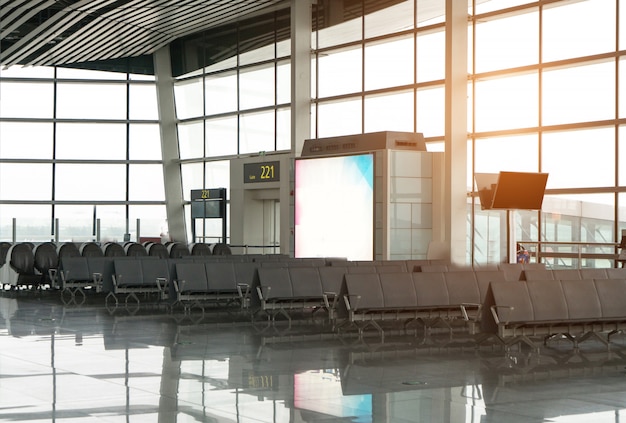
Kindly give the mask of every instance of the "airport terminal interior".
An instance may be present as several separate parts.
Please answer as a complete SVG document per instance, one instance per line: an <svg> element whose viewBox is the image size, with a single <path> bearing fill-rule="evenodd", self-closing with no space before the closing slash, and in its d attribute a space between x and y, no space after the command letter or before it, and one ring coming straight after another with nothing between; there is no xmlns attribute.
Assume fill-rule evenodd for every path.
<svg viewBox="0 0 626 423"><path fill-rule="evenodd" d="M626 413L626 147L626 8L619 0L0 0L0 422L466 422L621 422Z"/></svg>

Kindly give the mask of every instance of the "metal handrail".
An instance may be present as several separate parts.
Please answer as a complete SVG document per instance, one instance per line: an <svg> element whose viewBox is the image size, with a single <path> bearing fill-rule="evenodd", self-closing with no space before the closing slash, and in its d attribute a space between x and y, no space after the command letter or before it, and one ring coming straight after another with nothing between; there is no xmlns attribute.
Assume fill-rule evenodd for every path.
<svg viewBox="0 0 626 423"><path fill-rule="evenodd" d="M551 258L573 258L578 259L578 268L581 267L582 258L589 259L600 259L617 260L618 254L619 243L597 242L565 241L519 241L519 243L526 246L535 244L536 248L533 255L535 256L538 262L542 259ZM575 252L562 252L554 251L552 252L546 251L543 247L547 245L562 246L568 246L577 247ZM613 249L613 251L609 253L584 253L583 251L584 247L609 247Z"/></svg>

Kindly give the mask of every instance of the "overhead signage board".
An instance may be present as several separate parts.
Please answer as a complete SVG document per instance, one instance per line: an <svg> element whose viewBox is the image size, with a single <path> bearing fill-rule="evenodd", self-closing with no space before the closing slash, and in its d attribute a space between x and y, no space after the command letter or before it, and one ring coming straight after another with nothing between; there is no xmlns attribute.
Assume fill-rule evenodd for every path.
<svg viewBox="0 0 626 423"><path fill-rule="evenodd" d="M273 161L269 162L244 163L244 183L251 183L274 182L280 181L280 161Z"/></svg>

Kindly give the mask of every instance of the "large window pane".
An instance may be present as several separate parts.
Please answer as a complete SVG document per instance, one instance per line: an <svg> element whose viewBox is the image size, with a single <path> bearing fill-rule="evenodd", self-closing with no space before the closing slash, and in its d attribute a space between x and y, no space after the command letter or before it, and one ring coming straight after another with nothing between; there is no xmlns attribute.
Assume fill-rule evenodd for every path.
<svg viewBox="0 0 626 423"><path fill-rule="evenodd" d="M538 172L538 159L539 155L538 146L538 136L534 134L504 137L475 139L475 172L480 173L498 173L502 171L533 172Z"/></svg>
<svg viewBox="0 0 626 423"><path fill-rule="evenodd" d="M314 9L313 30L317 27L316 22L325 25L317 33L318 48L322 48L360 40L362 36L362 7L357 4L355 10L349 12L344 10L344 2L339 2L335 0L320 0ZM317 14L321 17L320 21L316 21Z"/></svg>
<svg viewBox="0 0 626 423"><path fill-rule="evenodd" d="M57 118L107 119L126 119L126 112L127 108L126 103L126 84L100 83L102 84L90 83L57 83Z"/></svg>
<svg viewBox="0 0 626 423"><path fill-rule="evenodd" d="M615 13L616 7L614 1L598 0L587 0L575 2L564 2L564 6L557 2L555 7L545 7L543 13L543 25L542 29L543 43L543 61L547 62L614 51L615 45Z"/></svg>
<svg viewBox="0 0 626 423"><path fill-rule="evenodd" d="M362 52L361 48L353 48L348 49L329 51L320 56L318 62L318 94L320 98L338 95L362 91Z"/></svg>
<svg viewBox="0 0 626 423"><path fill-rule="evenodd" d="M130 119L143 120L158 120L158 115L157 100L156 85L152 84L130 84L129 91L129 115Z"/></svg>
<svg viewBox="0 0 626 423"><path fill-rule="evenodd" d="M274 64L270 66L266 65L260 67L242 70L239 77L240 85L240 103L239 108L242 110L270 106L275 104L275 75Z"/></svg>
<svg viewBox="0 0 626 423"><path fill-rule="evenodd" d="M480 22L476 26L476 72L482 72L510 68L538 63L539 57L539 14L535 8L532 13L528 13Z"/></svg>
<svg viewBox="0 0 626 423"><path fill-rule="evenodd" d="M52 165L40 163L0 163L0 200L28 200L51 201L52 173Z"/></svg>
<svg viewBox="0 0 626 423"><path fill-rule="evenodd" d="M626 186L626 127L620 125L618 132L618 149L619 154L618 159L618 186ZM622 204L626 207L626 203Z"/></svg>
<svg viewBox="0 0 626 423"><path fill-rule="evenodd" d="M31 66L25 67L16 65L4 68L4 66L0 73L0 77L9 78L54 78L54 67L40 66Z"/></svg>
<svg viewBox="0 0 626 423"><path fill-rule="evenodd" d="M619 80L618 89L618 99L619 113L618 117L622 118L626 117L626 59L620 59L618 63L618 76ZM623 24L626 26L626 20ZM626 9L626 7L620 9ZM624 32L626 32L626 28L625 28Z"/></svg>
<svg viewBox="0 0 626 423"><path fill-rule="evenodd" d="M177 127L178 131L179 145L179 153L181 159L199 158L203 157L204 153L203 148L204 144L203 121L198 122L184 123L179 123Z"/></svg>
<svg viewBox="0 0 626 423"><path fill-rule="evenodd" d="M370 38L414 28L415 11L414 8L414 0L404 0L394 5L365 15L365 38Z"/></svg>
<svg viewBox="0 0 626 423"><path fill-rule="evenodd" d="M182 182L183 192L183 196L185 200L189 201L191 196L191 190L209 188L204 186L203 172L204 164L202 163L185 163L181 165Z"/></svg>
<svg viewBox="0 0 626 423"><path fill-rule="evenodd" d="M275 58L275 44L272 43L255 49L250 51L244 52L239 55L239 64L243 66L256 63L263 61L267 61L271 60Z"/></svg>
<svg viewBox="0 0 626 423"><path fill-rule="evenodd" d="M613 127L605 128L573 131L544 133L542 141L542 171L549 173L547 188L605 187L613 186L615 182L615 131Z"/></svg>
<svg viewBox="0 0 626 423"><path fill-rule="evenodd" d="M158 124L130 124L129 133L129 156L130 160L162 160L160 133Z"/></svg>
<svg viewBox="0 0 626 423"><path fill-rule="evenodd" d="M223 73L207 76L205 82L206 95L205 102L206 114L210 115L236 111L238 106L237 100L238 96L237 91L237 75L234 73Z"/></svg>
<svg viewBox="0 0 626 423"><path fill-rule="evenodd" d="M0 101L0 117L7 118L47 118L49 119L53 117L54 94L54 87L52 82L46 83L20 82L10 82L0 80L0 91L2 94L2 101Z"/></svg>
<svg viewBox="0 0 626 423"><path fill-rule="evenodd" d="M124 201L126 197L126 166L119 164L56 164L56 178L55 182L56 190L56 200L63 201Z"/></svg>
<svg viewBox="0 0 626 423"><path fill-rule="evenodd" d="M140 237L156 238L165 233L168 233L166 210L164 205L131 205L129 208L129 222L131 237L131 239L137 239L136 229L137 227L137 218L140 222Z"/></svg>
<svg viewBox="0 0 626 423"><path fill-rule="evenodd" d="M496 264L503 263L508 261L506 244L507 233L505 223L506 219L504 211L490 210L482 210L477 199L476 204L474 218L474 241L473 245L474 255L474 262L480 264Z"/></svg>
<svg viewBox="0 0 626 423"><path fill-rule="evenodd" d="M118 72L99 71L99 70L84 69L65 67L57 67L57 77L60 79L70 79L99 80L126 80L126 73Z"/></svg>
<svg viewBox="0 0 626 423"><path fill-rule="evenodd" d="M129 167L129 201L164 201L165 197L164 188L163 169L162 165L144 164L139 164L135 165L131 164Z"/></svg>
<svg viewBox="0 0 626 423"><path fill-rule="evenodd" d="M390 131L396 131L413 132L414 124L414 95L412 90L404 92L384 95L369 96L365 98L365 127L364 132Z"/></svg>
<svg viewBox="0 0 626 423"><path fill-rule="evenodd" d="M203 112L203 99L202 78L193 79L176 82L174 86L174 90L176 107L176 114L179 119L184 119L202 116Z"/></svg>
<svg viewBox="0 0 626 423"><path fill-rule="evenodd" d="M240 120L240 154L264 152L263 151L275 151L275 114L273 110L269 112L242 114Z"/></svg>
<svg viewBox="0 0 626 423"><path fill-rule="evenodd" d="M277 110L276 119L276 145L277 143L276 150L291 150L291 110L287 108Z"/></svg>
<svg viewBox="0 0 626 423"><path fill-rule="evenodd" d="M550 267L554 268L573 267L612 267L612 260L605 259L587 258L578 259L578 254L614 254L614 246L574 245L567 245L572 242L589 243L614 243L614 194L580 194L578 195L546 195L543 202L543 239L545 244L542 248L542 252L545 256L544 262Z"/></svg>
<svg viewBox="0 0 626 423"><path fill-rule="evenodd" d="M14 234L13 231L13 219L16 219L15 238L17 242L26 242L24 241L37 242L49 241L54 238L52 236L51 205L36 205L30 204L26 205L14 204L0 204L0 241L12 242Z"/></svg>
<svg viewBox="0 0 626 423"><path fill-rule="evenodd" d="M206 163L206 177L205 186L209 188L227 188L227 197L230 198L230 162L226 160L222 161L215 161Z"/></svg>
<svg viewBox="0 0 626 423"><path fill-rule="evenodd" d="M473 14L479 14L507 8L511 7L525 4L535 2L535 0L499 0L497 1L484 1L476 2L476 8Z"/></svg>
<svg viewBox="0 0 626 423"><path fill-rule="evenodd" d="M351 99L343 101L320 103L318 107L318 135L320 138L343 135L357 134L362 133L361 121L362 121L361 115L362 103L360 99Z"/></svg>
<svg viewBox="0 0 626 423"><path fill-rule="evenodd" d="M99 238L102 243L107 242L115 242L122 243L124 240L124 235L126 232L126 209L124 205L96 205L96 217L99 227Z"/></svg>
<svg viewBox="0 0 626 423"><path fill-rule="evenodd" d="M53 127L52 123L27 122L0 122L0 158L23 159L52 159L53 145L52 141L53 133Z"/></svg>
<svg viewBox="0 0 626 423"><path fill-rule="evenodd" d="M415 52L413 36L405 36L403 37L376 43L367 44L365 48L365 90L372 90L397 86L408 85L414 83L414 52Z"/></svg>
<svg viewBox="0 0 626 423"><path fill-rule="evenodd" d="M206 157L213 157L237 154L237 146L238 120L237 116L229 116L231 117L207 119L206 124Z"/></svg>
<svg viewBox="0 0 626 423"><path fill-rule="evenodd" d="M417 39L417 83L428 81L441 80L445 78L445 31L440 31L436 32L423 34L419 33Z"/></svg>
<svg viewBox="0 0 626 423"><path fill-rule="evenodd" d="M94 209L94 205L57 205L55 208L55 217L58 221L59 230L57 235L60 242L84 242L96 240L97 232L97 214ZM94 214L96 217L94 220Z"/></svg>
<svg viewBox="0 0 626 423"><path fill-rule="evenodd" d="M421 89L416 92L417 101L416 99L417 109L416 113L417 127L417 132L422 132L426 137L443 136L445 132L445 92L443 87L433 87L435 88Z"/></svg>
<svg viewBox="0 0 626 423"><path fill-rule="evenodd" d="M544 72L543 79L543 124L548 125L611 119L615 117L615 62L605 62Z"/></svg>
<svg viewBox="0 0 626 423"><path fill-rule="evenodd" d="M75 123L58 123L57 128L56 153L56 159L81 159L104 160L124 160L126 157L126 124L120 124Z"/></svg>
<svg viewBox="0 0 626 423"><path fill-rule="evenodd" d="M530 127L536 127L538 123L538 75L534 73L502 78L477 81L475 87L475 123L477 132Z"/></svg>
<svg viewBox="0 0 626 423"><path fill-rule="evenodd" d="M291 64L288 62L281 62L277 67L277 85L276 90L277 104L286 104L291 102ZM312 79L314 78L312 75Z"/></svg>

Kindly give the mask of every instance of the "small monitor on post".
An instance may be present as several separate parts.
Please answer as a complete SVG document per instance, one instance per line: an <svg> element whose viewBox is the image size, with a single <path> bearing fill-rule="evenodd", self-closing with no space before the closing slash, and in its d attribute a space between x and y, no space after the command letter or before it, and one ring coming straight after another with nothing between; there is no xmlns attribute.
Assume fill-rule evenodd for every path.
<svg viewBox="0 0 626 423"><path fill-rule="evenodd" d="M518 172L511 172L503 171L498 174L476 174L476 179L482 210L494 209L541 210L548 174L546 173ZM497 177L494 185L494 176Z"/></svg>

